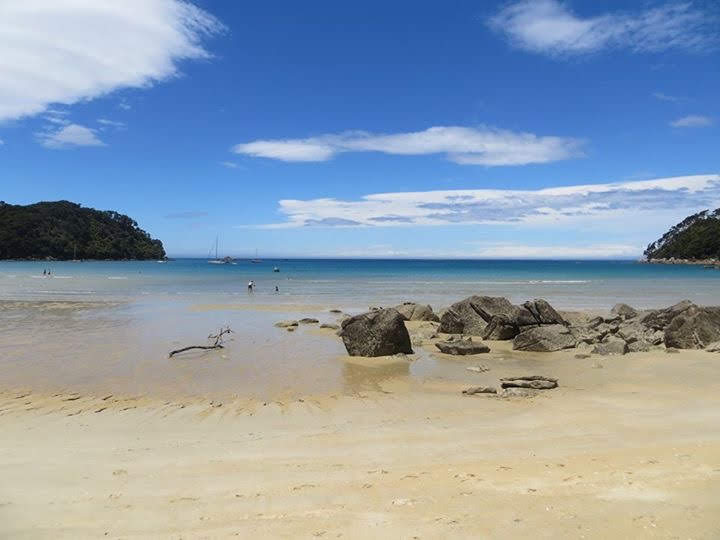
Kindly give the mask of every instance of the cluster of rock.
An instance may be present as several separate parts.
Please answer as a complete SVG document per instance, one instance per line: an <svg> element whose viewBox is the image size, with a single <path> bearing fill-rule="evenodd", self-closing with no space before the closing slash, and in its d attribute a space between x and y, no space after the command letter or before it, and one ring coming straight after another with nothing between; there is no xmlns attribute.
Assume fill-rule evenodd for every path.
<svg viewBox="0 0 720 540"><path fill-rule="evenodd" d="M489 347L481 340L512 340L513 350L547 352L578 348L585 352L602 355L621 355L630 352L648 351L654 348L720 350L720 307L701 307L687 300L663 309L639 311L625 304L616 304L608 315L596 317L558 312L544 299L535 299L516 306L506 298L475 295L453 304L438 316L430 306L407 302L393 308L373 308L367 313L343 319L338 333L341 337L349 354L355 356L383 356L401 353L412 354L412 342L405 321L423 321L414 331L415 343L420 344L422 339L432 339L441 334L451 334L435 345L443 354L470 355L489 352ZM317 319L302 319L298 321L282 321L275 325L290 329L302 324L318 323ZM335 328L330 324L325 324L325 328Z"/></svg>

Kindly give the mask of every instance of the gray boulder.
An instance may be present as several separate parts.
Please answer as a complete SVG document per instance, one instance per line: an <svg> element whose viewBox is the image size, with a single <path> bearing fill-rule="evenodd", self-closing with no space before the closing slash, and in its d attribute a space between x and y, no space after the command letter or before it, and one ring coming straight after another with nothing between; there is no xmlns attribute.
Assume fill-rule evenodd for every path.
<svg viewBox="0 0 720 540"><path fill-rule="evenodd" d="M323 323L318 326L322 329L326 329L337 330L339 329L339 325L331 323Z"/></svg>
<svg viewBox="0 0 720 540"><path fill-rule="evenodd" d="M565 326L566 322L563 318L548 302L543 299L534 299L534 300L523 303L523 307L531 313L538 324L542 325L561 324Z"/></svg>
<svg viewBox="0 0 720 540"><path fill-rule="evenodd" d="M431 306L419 304L412 302L406 302L394 308L403 316L405 320L414 321L431 321L438 322L439 318L432 310Z"/></svg>
<svg viewBox="0 0 720 540"><path fill-rule="evenodd" d="M674 305L664 309L656 310L652 310L645 313L639 318L640 322L646 326L655 330L664 330L675 317L694 307L698 307L695 304L688 300L684 300Z"/></svg>
<svg viewBox="0 0 720 540"><path fill-rule="evenodd" d="M359 356L372 357L393 355L399 353L412 354L411 340L402 316L394 309L380 309L345 319L341 324L342 328L339 333L350 356Z"/></svg>
<svg viewBox="0 0 720 540"><path fill-rule="evenodd" d="M720 339L720 307L700 307L692 305L674 317L664 330L664 342L667 348L688 349L702 349Z"/></svg>
<svg viewBox="0 0 720 540"><path fill-rule="evenodd" d="M705 348L706 351L711 352L717 353L720 352L720 340L716 342L712 343Z"/></svg>
<svg viewBox="0 0 720 540"><path fill-rule="evenodd" d="M575 347L577 343L576 339L572 334L568 328L563 325L558 324L554 325L541 326L528 328L516 336L513 341L513 350L544 352L552 352Z"/></svg>
<svg viewBox="0 0 720 540"><path fill-rule="evenodd" d="M617 303L619 304L615 304L611 310L611 313L618 315L626 319L633 318L637 316L638 314L637 310L626 304L622 303Z"/></svg>
<svg viewBox="0 0 720 540"><path fill-rule="evenodd" d="M544 300L537 299L525 303L522 307L513 305L507 298L499 297L479 296L475 295L454 304L446 310L440 320L441 324L440 331L446 333L460 333L483 337L487 339L511 339L527 327L540 325L565 324L563 318Z"/></svg>
<svg viewBox="0 0 720 540"><path fill-rule="evenodd" d="M308 318L303 318L298 321L301 324L315 324L319 323L319 320L315 318L306 317Z"/></svg>
<svg viewBox="0 0 720 540"><path fill-rule="evenodd" d="M615 336L609 336L600 343L596 344L592 351L594 354L605 355L625 355L628 351L628 344L622 339Z"/></svg>
<svg viewBox="0 0 720 540"><path fill-rule="evenodd" d="M448 341L435 343L436 346L442 353L454 355L471 355L491 352L490 348L485 344L481 342L474 342L471 337L464 339L455 339Z"/></svg>

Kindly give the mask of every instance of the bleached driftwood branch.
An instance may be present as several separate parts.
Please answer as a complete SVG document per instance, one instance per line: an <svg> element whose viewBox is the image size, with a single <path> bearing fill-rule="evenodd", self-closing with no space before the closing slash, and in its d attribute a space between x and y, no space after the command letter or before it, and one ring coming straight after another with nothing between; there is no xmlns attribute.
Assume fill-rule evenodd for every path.
<svg viewBox="0 0 720 540"><path fill-rule="evenodd" d="M224 327L219 330L217 334L210 334L207 339L212 341L212 343L208 345L193 345L174 350L170 352L168 358L170 358L177 354L196 349L203 350L207 350L220 349L224 348L223 341L223 337L234 332L228 327Z"/></svg>

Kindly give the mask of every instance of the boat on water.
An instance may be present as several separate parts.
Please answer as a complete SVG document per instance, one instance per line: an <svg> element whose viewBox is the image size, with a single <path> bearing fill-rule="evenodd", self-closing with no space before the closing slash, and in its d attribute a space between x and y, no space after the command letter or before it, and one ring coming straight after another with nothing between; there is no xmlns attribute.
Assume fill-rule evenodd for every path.
<svg viewBox="0 0 720 540"><path fill-rule="evenodd" d="M258 251L256 248L256 251L255 258L251 259L250 262L255 264L260 263L262 263L262 260L258 258Z"/></svg>
<svg viewBox="0 0 720 540"><path fill-rule="evenodd" d="M280 271L279 267L275 266L274 268L273 266L273 272L280 272Z"/></svg>
<svg viewBox="0 0 720 540"><path fill-rule="evenodd" d="M215 255L214 259L208 260L208 264L235 264L233 258L228 256L221 258L218 257L218 250L219 238L220 237L216 236L215 247L214 245ZM212 247L211 250L212 253Z"/></svg>

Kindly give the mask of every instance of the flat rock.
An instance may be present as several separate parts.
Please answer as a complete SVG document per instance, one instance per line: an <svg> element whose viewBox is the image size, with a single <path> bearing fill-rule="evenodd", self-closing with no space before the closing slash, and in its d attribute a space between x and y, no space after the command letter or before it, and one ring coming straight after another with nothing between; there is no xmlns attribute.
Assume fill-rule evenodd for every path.
<svg viewBox="0 0 720 540"><path fill-rule="evenodd" d="M331 323L321 323L319 327L323 329L328 329L337 330L340 328L339 325Z"/></svg>
<svg viewBox="0 0 720 540"><path fill-rule="evenodd" d="M316 324L320 321L318 319L314 318L303 318L298 321L301 324Z"/></svg>
<svg viewBox="0 0 720 540"><path fill-rule="evenodd" d="M497 388L491 387L477 386L479 387L472 387L462 391L462 393L466 395L485 394L497 394Z"/></svg>
<svg viewBox="0 0 720 540"><path fill-rule="evenodd" d="M558 324L545 326L533 327L525 330L516 336L513 341L513 349L522 351L551 352L575 347L577 343L575 338L567 327Z"/></svg>
<svg viewBox="0 0 720 540"><path fill-rule="evenodd" d="M402 316L394 309L380 309L345 319L341 324L342 328L339 333L350 356L363 356L367 357L388 356L400 353L413 354L411 340Z"/></svg>
<svg viewBox="0 0 720 540"><path fill-rule="evenodd" d="M491 352L489 346L481 342L474 341L470 338L465 339L455 339L451 341L439 342L434 345L442 352L446 354L457 355L471 355Z"/></svg>

